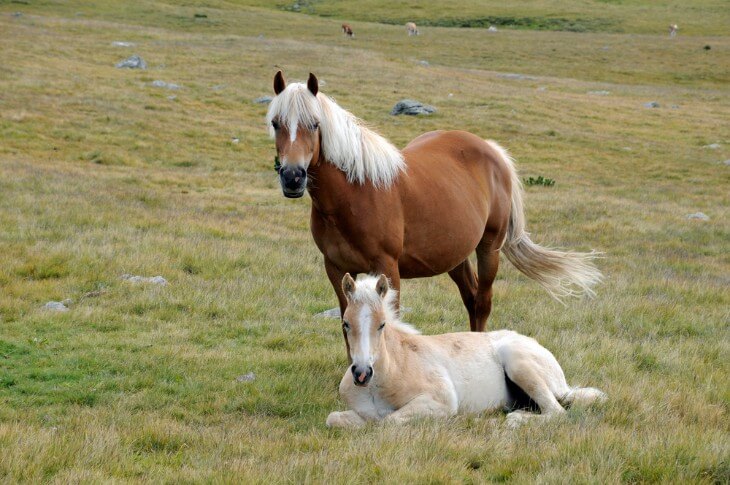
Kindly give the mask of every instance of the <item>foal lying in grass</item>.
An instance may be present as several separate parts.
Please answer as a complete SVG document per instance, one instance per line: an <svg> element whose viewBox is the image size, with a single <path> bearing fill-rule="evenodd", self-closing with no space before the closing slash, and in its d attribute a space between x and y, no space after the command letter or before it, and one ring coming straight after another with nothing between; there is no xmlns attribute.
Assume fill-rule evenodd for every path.
<svg viewBox="0 0 730 485"><path fill-rule="evenodd" d="M390 288L386 276L368 276L355 281L348 273L341 284L348 303L343 318L343 325L352 355L352 364L343 377L339 390L350 410L330 413L326 422L329 427L360 427L368 421L382 420L401 423L415 417L430 416L448 417L459 413L474 413L502 409L510 411L529 403L538 407L541 415L518 410L507 415L508 425L514 426L529 418L545 419L565 412L563 406L577 403L586 404L607 399L599 389L569 387L559 364L551 353L531 338L506 330L483 333L468 332L423 336L410 326L397 320L394 310L395 291Z"/></svg>

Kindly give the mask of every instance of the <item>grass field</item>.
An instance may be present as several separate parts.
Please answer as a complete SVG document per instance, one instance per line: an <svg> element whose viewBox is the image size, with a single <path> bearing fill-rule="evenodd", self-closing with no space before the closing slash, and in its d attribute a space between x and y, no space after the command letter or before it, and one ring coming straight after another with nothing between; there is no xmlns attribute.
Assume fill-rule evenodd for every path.
<svg viewBox="0 0 730 485"><path fill-rule="evenodd" d="M730 169L730 12L724 2L553 1L489 2L303 2L300 14L288 10L294 2L93 2L0 2L0 482L370 482L729 483L730 479L730 227L728 220ZM595 300L571 301L565 308L502 260L489 328L510 328L534 337L555 353L571 383L599 387L609 393L609 402L546 425L507 431L502 414L416 422L403 427L373 426L352 433L324 427L328 412L343 408L336 389L347 362L338 321L313 316L337 303L309 231L309 199L284 200L272 169L274 149L264 125L265 106L251 100L271 93L272 75L281 67L290 80L317 73L321 89L400 146L425 130L461 128L498 141L512 152L524 177L552 177L556 185L526 188L528 228L536 241L578 250L597 249L606 253L599 265L606 276ZM468 329L458 292L447 276L404 282L402 297L407 319L427 334ZM425 26L420 36L408 38L400 22L410 16L424 25L488 17L581 19L586 33L542 28L538 23L488 30ZM414 98L437 107L438 113L426 118L390 117L389 110L401 98ZM113 65L136 52L148 62L148 70L120 70ZM170 285L132 284L119 278L124 274L165 277ZM68 313L43 310L46 301L72 299ZM338 30L343 19L354 24L356 39L347 41ZM669 22L680 23L680 36L670 40L665 31ZM153 86L155 79L180 85L177 91ZM698 210L710 216L708 221L686 219ZM241 383L238 377L252 372L256 380ZM116 47L114 41L133 42L134 47Z"/></svg>

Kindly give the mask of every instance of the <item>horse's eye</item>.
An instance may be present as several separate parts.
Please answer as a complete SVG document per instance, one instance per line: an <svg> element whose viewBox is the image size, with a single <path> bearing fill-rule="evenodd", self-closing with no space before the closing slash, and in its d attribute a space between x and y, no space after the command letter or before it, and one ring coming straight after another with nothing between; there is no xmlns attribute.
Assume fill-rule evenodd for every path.
<svg viewBox="0 0 730 485"><path fill-rule="evenodd" d="M275 120L271 122L272 126L275 130L278 130L280 127L279 123Z"/></svg>
<svg viewBox="0 0 730 485"><path fill-rule="evenodd" d="M311 131L313 131L319 128L320 124L317 122L316 122L311 125Z"/></svg>
<svg viewBox="0 0 730 485"><path fill-rule="evenodd" d="M379 326L378 330L382 330L384 328L385 324L385 322L384 322Z"/></svg>
<svg viewBox="0 0 730 485"><path fill-rule="evenodd" d="M342 326L345 331L349 331L350 327L350 326L348 322L343 322Z"/></svg>

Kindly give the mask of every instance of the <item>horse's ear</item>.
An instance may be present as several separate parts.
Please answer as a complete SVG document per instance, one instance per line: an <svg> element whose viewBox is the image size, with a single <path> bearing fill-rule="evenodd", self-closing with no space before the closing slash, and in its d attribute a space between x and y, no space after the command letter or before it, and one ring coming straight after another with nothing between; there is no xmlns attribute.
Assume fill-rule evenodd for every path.
<svg viewBox="0 0 730 485"><path fill-rule="evenodd" d="M349 273L346 273L342 281L342 289L346 297L349 299L355 289L355 281Z"/></svg>
<svg viewBox="0 0 730 485"><path fill-rule="evenodd" d="M283 76L282 71L278 71L275 76L274 79L274 91L276 95L279 95L286 87L286 83Z"/></svg>
<svg viewBox="0 0 730 485"><path fill-rule="evenodd" d="M310 73L308 79L307 86L311 93L315 96L317 95L318 91L318 81L316 77L313 73Z"/></svg>
<svg viewBox="0 0 730 485"><path fill-rule="evenodd" d="M376 284L376 290L378 294L383 299L387 293L389 289L389 283L387 278L385 274L381 274Z"/></svg>

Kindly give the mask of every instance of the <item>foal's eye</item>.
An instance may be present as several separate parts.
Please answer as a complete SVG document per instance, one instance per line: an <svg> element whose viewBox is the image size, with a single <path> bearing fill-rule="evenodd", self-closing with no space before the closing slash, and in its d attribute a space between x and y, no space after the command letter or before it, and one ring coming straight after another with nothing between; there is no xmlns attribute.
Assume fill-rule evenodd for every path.
<svg viewBox="0 0 730 485"><path fill-rule="evenodd" d="M313 131L314 131L319 128L320 125L317 121L310 126L310 130Z"/></svg>
<svg viewBox="0 0 730 485"><path fill-rule="evenodd" d="M383 329L385 325L385 322L383 322L378 328L379 331Z"/></svg>
<svg viewBox="0 0 730 485"><path fill-rule="evenodd" d="M278 130L280 127L279 123L275 120L271 122L272 126L275 130Z"/></svg>
<svg viewBox="0 0 730 485"><path fill-rule="evenodd" d="M348 322L343 322L342 326L345 331L349 331L350 327L350 326Z"/></svg>

